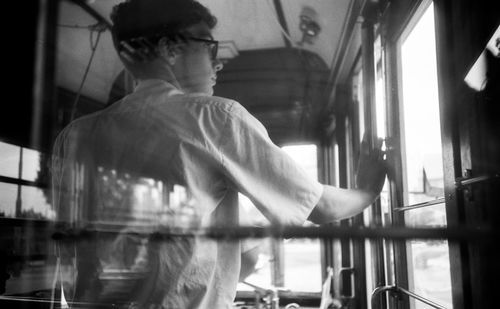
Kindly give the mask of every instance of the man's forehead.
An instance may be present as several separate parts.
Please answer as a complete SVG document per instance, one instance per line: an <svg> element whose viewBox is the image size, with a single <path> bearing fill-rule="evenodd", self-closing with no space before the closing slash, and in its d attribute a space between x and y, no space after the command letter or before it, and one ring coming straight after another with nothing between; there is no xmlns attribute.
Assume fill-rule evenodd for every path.
<svg viewBox="0 0 500 309"><path fill-rule="evenodd" d="M197 24L196 24L189 27L184 30L194 37L203 38L213 39L213 34L212 36L211 30L206 23L202 22Z"/></svg>

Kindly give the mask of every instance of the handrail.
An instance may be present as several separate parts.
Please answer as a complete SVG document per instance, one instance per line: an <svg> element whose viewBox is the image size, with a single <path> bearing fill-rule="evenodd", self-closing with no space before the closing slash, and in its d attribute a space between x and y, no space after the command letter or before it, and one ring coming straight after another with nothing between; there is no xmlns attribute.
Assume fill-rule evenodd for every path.
<svg viewBox="0 0 500 309"><path fill-rule="evenodd" d="M455 185L457 189L461 189L466 186L481 182L500 179L500 175L498 174L492 174L494 175L488 174L490 175L483 175L475 177L469 177L459 178L455 181Z"/></svg>
<svg viewBox="0 0 500 309"><path fill-rule="evenodd" d="M492 241L500 238L500 230L491 228L457 227L415 228L411 227L368 227L346 226L312 226L308 227L296 226L285 226L253 227L243 226L239 227L181 228L170 228L157 226L114 224L110 225L102 224L90 224L81 228L72 228L69 223L53 221L19 219L11 218L0 218L0 224L3 229L15 227L29 227L42 231L56 240L75 240L98 236L103 237L114 237L118 234L122 235L127 234L149 237L154 241L174 236L203 237L221 239L264 238L268 237L281 238L313 238L336 239L436 239L455 241Z"/></svg>
<svg viewBox="0 0 500 309"><path fill-rule="evenodd" d="M419 228L397 227L355 227L333 226L303 227L291 226L272 226L268 227L221 227L199 228L166 228L137 230L105 230L88 228L83 230L61 230L54 234L54 239L67 239L98 235L103 237L129 233L135 235L149 236L154 241L174 236L197 237L204 237L216 239L224 239L261 238L271 237L278 238L300 238L353 239L379 239L383 238L396 239L437 239L455 241L491 241L500 237L500 231L486 228L469 228L465 227L457 228L444 227L440 228Z"/></svg>
<svg viewBox="0 0 500 309"><path fill-rule="evenodd" d="M444 198L439 198L425 202L414 204L400 207L396 207L392 210L396 212L397 212L410 210L433 205L446 203L445 202L445 198L443 197Z"/></svg>
<svg viewBox="0 0 500 309"><path fill-rule="evenodd" d="M447 309L447 308L421 296L405 289L397 286L388 285L386 286L382 286L375 288L372 294L371 299L371 303L372 309L377 309L377 304L376 299L379 294L385 293L389 293L404 294L408 296L416 299L434 308L441 309Z"/></svg>
<svg viewBox="0 0 500 309"><path fill-rule="evenodd" d="M412 292L399 287L398 288L398 292L408 295L410 297L412 297L428 305L438 309L447 309L447 308L436 303L423 297Z"/></svg>
<svg viewBox="0 0 500 309"><path fill-rule="evenodd" d="M397 290L396 286L386 285L388 286L380 286L374 289L371 296L371 308L373 309L377 309L377 304L376 300L379 294L385 293L388 292L396 292Z"/></svg>

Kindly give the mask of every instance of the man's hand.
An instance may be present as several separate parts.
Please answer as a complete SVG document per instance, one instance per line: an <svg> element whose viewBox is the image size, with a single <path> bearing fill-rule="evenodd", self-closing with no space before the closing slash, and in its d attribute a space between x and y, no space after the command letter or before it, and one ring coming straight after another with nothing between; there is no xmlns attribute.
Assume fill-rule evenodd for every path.
<svg viewBox="0 0 500 309"><path fill-rule="evenodd" d="M386 163L383 157L384 155L381 149L383 140L378 138L376 145L371 150L368 143L369 134L365 133L361 146L356 177L356 181L357 189L359 189L367 192L373 194L374 199L379 195L384 185L386 172Z"/></svg>
<svg viewBox="0 0 500 309"><path fill-rule="evenodd" d="M356 176L357 188L353 189L348 189L340 188L328 185L323 185L323 193L318 203L314 208L308 218L312 222L318 224L330 223L330 222L347 218L352 216L358 214L374 202L382 190L385 179L386 171L386 166L381 149L382 141L378 141L376 146L370 151L367 140L368 134L365 134L361 147L360 157L358 163L358 171Z"/></svg>

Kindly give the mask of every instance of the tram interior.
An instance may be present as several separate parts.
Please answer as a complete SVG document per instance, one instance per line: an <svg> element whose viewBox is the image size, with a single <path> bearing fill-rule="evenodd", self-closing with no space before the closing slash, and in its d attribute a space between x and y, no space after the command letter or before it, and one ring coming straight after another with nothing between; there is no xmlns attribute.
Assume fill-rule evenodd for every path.
<svg viewBox="0 0 500 309"><path fill-rule="evenodd" d="M284 234L268 228L269 224L246 197L240 194L240 212L250 219L250 224L272 232L257 235L243 234L262 244L251 273L239 283L234 308L492 308L499 304L494 293L499 289L500 256L494 252L499 239L500 112L499 77L500 45L500 15L496 1L404 0L198 0L219 19L212 36L219 41L218 59L225 65L219 73L213 94L237 100L267 128L270 138L320 182L347 188L353 187L360 142L367 131L371 139L383 138L388 168L386 183L378 201L356 217L322 226L307 223ZM19 98L2 117L0 132L0 197L2 289L0 306L16 308L105 307L101 304L54 303L54 289L58 264L53 250L60 231L50 194L50 156L55 136L72 120L100 110L133 91L135 82L118 58L112 42L110 12L120 0L41 0L17 5L16 9L28 12L22 34L8 34L14 45L29 52L22 65L15 65L17 84L11 89ZM161 182L145 174L132 187L117 189L120 181L113 170L101 170L104 187L109 185L114 199L144 200L161 208L165 197L185 194L178 187L166 192ZM117 299L126 296L130 281L122 272L102 274L102 284ZM10 59L18 59L17 51L13 50Z"/></svg>

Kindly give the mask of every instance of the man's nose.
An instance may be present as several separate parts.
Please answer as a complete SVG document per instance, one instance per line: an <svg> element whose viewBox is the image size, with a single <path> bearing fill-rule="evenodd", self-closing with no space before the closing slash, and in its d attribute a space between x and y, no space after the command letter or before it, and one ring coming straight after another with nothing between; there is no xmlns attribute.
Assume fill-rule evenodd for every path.
<svg viewBox="0 0 500 309"><path fill-rule="evenodd" d="M212 64L215 71L215 72L219 71L223 68L223 64L221 60L217 59L213 60Z"/></svg>

